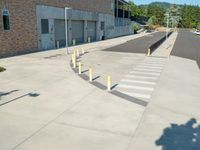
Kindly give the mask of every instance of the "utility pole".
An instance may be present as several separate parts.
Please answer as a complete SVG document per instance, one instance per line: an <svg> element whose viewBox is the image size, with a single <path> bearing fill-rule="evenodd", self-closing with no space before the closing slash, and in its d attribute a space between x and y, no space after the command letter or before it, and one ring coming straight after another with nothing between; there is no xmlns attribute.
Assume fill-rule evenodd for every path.
<svg viewBox="0 0 200 150"><path fill-rule="evenodd" d="M166 41L168 37L168 33L169 23L169 14L166 14L167 18L167 22L166 35Z"/></svg>
<svg viewBox="0 0 200 150"><path fill-rule="evenodd" d="M65 7L65 26L66 40L66 49L67 61L68 59L68 53L69 55L68 48L68 24L67 20L68 16L67 12L70 8Z"/></svg>

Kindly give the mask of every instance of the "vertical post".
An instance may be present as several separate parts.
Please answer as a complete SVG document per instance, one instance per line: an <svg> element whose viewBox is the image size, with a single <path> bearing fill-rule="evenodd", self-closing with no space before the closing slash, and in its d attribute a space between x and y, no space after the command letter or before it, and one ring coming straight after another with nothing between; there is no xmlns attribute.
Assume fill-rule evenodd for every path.
<svg viewBox="0 0 200 150"><path fill-rule="evenodd" d="M57 49L61 48L60 47L59 41L57 41Z"/></svg>
<svg viewBox="0 0 200 150"><path fill-rule="evenodd" d="M80 61L78 66L79 68L79 74L83 73L82 72L82 65Z"/></svg>
<svg viewBox="0 0 200 150"><path fill-rule="evenodd" d="M68 59L68 53L69 55L68 48L68 29L67 16L67 10L70 9L65 7L65 26L66 40L66 54Z"/></svg>
<svg viewBox="0 0 200 150"><path fill-rule="evenodd" d="M74 55L73 62L73 67L75 70L76 66L76 56L77 55L73 54Z"/></svg>
<svg viewBox="0 0 200 150"><path fill-rule="evenodd" d="M116 13L116 17L118 18L119 11L118 13L119 8L119 4L118 0L116 0L117 2L116 6L117 4L116 10L117 8Z"/></svg>
<svg viewBox="0 0 200 150"><path fill-rule="evenodd" d="M151 54L151 49L149 47L147 55L148 56L152 55Z"/></svg>
<svg viewBox="0 0 200 150"><path fill-rule="evenodd" d="M111 89L112 81L111 76L107 76L107 90L110 91L111 91Z"/></svg>
<svg viewBox="0 0 200 150"><path fill-rule="evenodd" d="M77 49L76 54L77 52L77 57L81 56L80 55L79 49Z"/></svg>
<svg viewBox="0 0 200 150"><path fill-rule="evenodd" d="M75 39L71 40L73 41L73 46L77 45L76 44L76 40Z"/></svg>
<svg viewBox="0 0 200 150"><path fill-rule="evenodd" d="M166 41L168 37L168 32L169 20L169 14L167 14L167 22L166 35Z"/></svg>
<svg viewBox="0 0 200 150"><path fill-rule="evenodd" d="M82 47L81 49L82 51L82 56L85 52L85 51Z"/></svg>
<svg viewBox="0 0 200 150"><path fill-rule="evenodd" d="M93 80L93 70L90 66L89 71L89 81L92 82Z"/></svg>

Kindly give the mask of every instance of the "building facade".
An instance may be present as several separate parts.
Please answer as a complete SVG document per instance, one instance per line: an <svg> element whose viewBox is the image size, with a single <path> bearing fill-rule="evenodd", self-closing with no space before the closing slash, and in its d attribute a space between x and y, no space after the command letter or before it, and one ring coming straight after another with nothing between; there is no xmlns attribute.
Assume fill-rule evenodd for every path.
<svg viewBox="0 0 200 150"><path fill-rule="evenodd" d="M128 4L123 0L27 0L18 0L20 1L12 0L1 0L0 5L0 16L0 57L2 57L20 54L44 50L57 48L66 46L66 33L67 35L67 44L70 45L84 43L101 40L107 39L119 36L131 34L133 33L132 29L130 25L130 15L128 11L123 8L125 7L119 7Z"/></svg>

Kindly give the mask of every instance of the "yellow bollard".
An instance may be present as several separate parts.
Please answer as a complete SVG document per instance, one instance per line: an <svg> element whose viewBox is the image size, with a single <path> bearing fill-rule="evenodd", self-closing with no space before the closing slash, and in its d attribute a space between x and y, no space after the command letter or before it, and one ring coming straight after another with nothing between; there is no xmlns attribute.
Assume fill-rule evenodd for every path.
<svg viewBox="0 0 200 150"><path fill-rule="evenodd" d="M77 57L81 56L80 55L79 49L77 49L76 54L77 52Z"/></svg>
<svg viewBox="0 0 200 150"><path fill-rule="evenodd" d="M77 45L76 44L76 40L74 38L73 40L73 46Z"/></svg>
<svg viewBox="0 0 200 150"><path fill-rule="evenodd" d="M148 51L147 56L150 56L151 55L151 51L149 47Z"/></svg>
<svg viewBox="0 0 200 150"><path fill-rule="evenodd" d="M83 73L82 72L82 65L80 61L78 65L79 69L79 74Z"/></svg>
<svg viewBox="0 0 200 150"><path fill-rule="evenodd" d="M76 55L72 54L74 55L73 62L73 67L75 70L76 66Z"/></svg>
<svg viewBox="0 0 200 150"><path fill-rule="evenodd" d="M89 71L89 81L92 82L93 80L93 70L90 66Z"/></svg>
<svg viewBox="0 0 200 150"><path fill-rule="evenodd" d="M107 90L110 91L111 91L112 81L112 80L111 76L107 76Z"/></svg>
<svg viewBox="0 0 200 150"><path fill-rule="evenodd" d="M88 37L88 43L92 42L91 41L91 37Z"/></svg>
<svg viewBox="0 0 200 150"><path fill-rule="evenodd" d="M85 52L85 51L82 47L82 56Z"/></svg>

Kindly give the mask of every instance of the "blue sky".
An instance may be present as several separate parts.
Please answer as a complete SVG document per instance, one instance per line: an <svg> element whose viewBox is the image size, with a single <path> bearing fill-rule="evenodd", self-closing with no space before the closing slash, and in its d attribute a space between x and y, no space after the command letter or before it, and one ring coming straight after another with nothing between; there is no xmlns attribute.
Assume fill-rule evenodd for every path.
<svg viewBox="0 0 200 150"><path fill-rule="evenodd" d="M189 4L196 5L200 5L200 0L133 0L135 4L139 5L142 4L146 4L157 1L162 2L167 2L179 4Z"/></svg>

